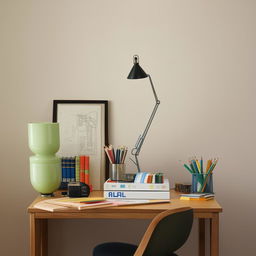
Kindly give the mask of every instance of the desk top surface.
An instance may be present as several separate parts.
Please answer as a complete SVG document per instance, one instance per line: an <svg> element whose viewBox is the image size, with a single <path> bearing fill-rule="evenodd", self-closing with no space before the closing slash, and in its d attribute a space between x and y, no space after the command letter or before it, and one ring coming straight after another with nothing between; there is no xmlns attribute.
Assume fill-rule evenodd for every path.
<svg viewBox="0 0 256 256"><path fill-rule="evenodd" d="M124 206L112 207L93 209L88 209L80 211L75 209L69 209L64 212L48 212L43 210L37 209L33 207L36 202L43 200L50 199L48 198L38 197L32 202L28 208L28 213L36 213L37 217L48 218L80 218L127 218L151 218L152 216L169 209L175 209L183 207L191 207L194 211L194 213L201 214L209 214L222 212L222 208L215 199L206 201L192 201L180 200L179 197L180 193L178 193L171 189L171 203L158 204L138 205ZM99 197L103 196L103 191L94 191L89 195L92 197Z"/></svg>

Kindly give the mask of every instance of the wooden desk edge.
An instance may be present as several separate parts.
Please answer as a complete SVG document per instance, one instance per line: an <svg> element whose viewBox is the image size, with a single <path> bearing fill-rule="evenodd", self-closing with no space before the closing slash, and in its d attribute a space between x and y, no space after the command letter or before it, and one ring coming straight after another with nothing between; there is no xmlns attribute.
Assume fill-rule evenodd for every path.
<svg viewBox="0 0 256 256"><path fill-rule="evenodd" d="M171 203L169 204L142 205L126 206L112 207L93 209L89 209L82 211L71 209L67 211L63 212L59 211L54 212L50 212L38 209L33 207L36 202L47 199L48 198L37 197L30 205L27 210L29 214L34 214L36 218L82 218L80 219L87 218L137 218L139 219L152 218L159 213L164 211L170 208L178 208L186 206L190 206L194 211L195 217L202 218L210 218L213 213L222 213L222 208L214 198L211 204L212 206L207 207L207 205L202 206L204 207L199 207L197 203L190 202L186 201L179 201L177 192L171 191L171 195L175 194L176 198L171 198ZM93 192L98 196L103 193L101 191L97 191ZM199 202L201 204L205 202ZM193 207L195 205L198 207Z"/></svg>

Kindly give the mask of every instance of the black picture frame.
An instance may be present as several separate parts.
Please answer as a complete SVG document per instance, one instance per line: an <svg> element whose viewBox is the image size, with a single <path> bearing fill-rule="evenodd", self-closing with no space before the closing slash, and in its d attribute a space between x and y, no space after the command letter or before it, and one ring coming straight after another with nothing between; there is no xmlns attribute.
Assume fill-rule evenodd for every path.
<svg viewBox="0 0 256 256"><path fill-rule="evenodd" d="M109 161L105 154L103 147L104 145L108 145L108 100L53 100L53 112L52 121L60 123L60 152L68 152L70 149L70 156L75 155L82 155L85 153L77 149L77 145L69 147L72 140L70 135L71 141L69 138L67 146L65 142L66 134L69 134L69 130L72 126L72 122L76 123L81 123L81 120L74 122L74 118L79 119L86 116L90 115L94 114L95 120L100 120L101 127L96 129L100 129L101 136L100 143L98 138L96 139L100 146L97 144L97 155L101 160L100 166L101 166L100 170L93 170L96 171L100 171L100 188L98 185L93 189L102 189L104 181L109 178ZM70 123L66 121L65 117L70 119ZM76 148L77 153L74 152L74 148ZM95 132L92 136L95 137ZM91 111L95 108L94 112ZM82 135L81 131L78 132ZM85 155L90 155L89 153ZM98 152L100 149L100 153ZM74 130L74 128L71 129Z"/></svg>

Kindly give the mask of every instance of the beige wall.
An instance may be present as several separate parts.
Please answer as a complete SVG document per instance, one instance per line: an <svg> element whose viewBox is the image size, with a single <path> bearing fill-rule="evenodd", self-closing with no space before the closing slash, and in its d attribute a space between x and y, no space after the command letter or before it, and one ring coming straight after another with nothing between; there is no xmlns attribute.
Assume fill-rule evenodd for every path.
<svg viewBox="0 0 256 256"><path fill-rule="evenodd" d="M190 181L190 176L182 167L181 162L192 156L221 157L214 176L214 186L218 200L225 209L221 217L220 236L220 252L224 256L253 255L255 248L255 222L256 206L254 192L256 177L255 165L256 123L256 79L255 75L256 59L256 2L252 0L207 0L159 1L133 0L126 1L82 0L0 0L0 85L1 123L0 127L1 145L1 214L0 249L3 256L28 255L28 217L25 209L37 194L30 185L29 177L28 158L31 154L27 146L27 122L51 121L53 99L105 99L110 101L110 142L116 145L125 144L131 148L144 127L154 103L148 81L128 81L126 77L131 67L133 54L139 54L143 68L152 75L161 104L141 153L141 164L145 171L163 170L172 181ZM103 221L88 220L84 221L50 221L50 256L89 255L93 246L100 242L114 240L138 242L146 227L148 221L128 220ZM194 229L189 241L179 255L196 255L197 249L196 228Z"/></svg>

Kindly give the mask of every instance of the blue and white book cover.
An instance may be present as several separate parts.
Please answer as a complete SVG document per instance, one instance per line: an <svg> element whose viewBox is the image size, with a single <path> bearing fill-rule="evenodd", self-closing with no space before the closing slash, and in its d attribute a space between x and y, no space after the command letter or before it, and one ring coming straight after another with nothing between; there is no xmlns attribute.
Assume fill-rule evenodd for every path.
<svg viewBox="0 0 256 256"><path fill-rule="evenodd" d="M164 179L164 183L142 183L124 182L109 182L109 180L104 183L104 190L107 191L113 191L118 190L125 191L123 190L134 191L169 191L170 189L169 181L168 179Z"/></svg>
<svg viewBox="0 0 256 256"><path fill-rule="evenodd" d="M170 199L170 191L126 191L120 190L122 191L115 190L117 191L104 191L104 197L110 199L108 198L117 199Z"/></svg>

